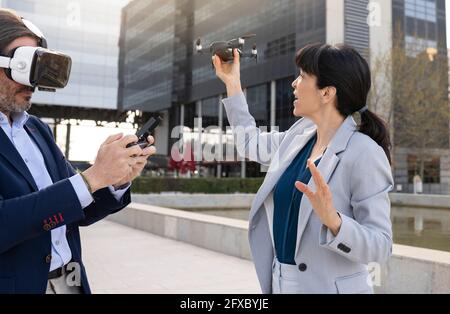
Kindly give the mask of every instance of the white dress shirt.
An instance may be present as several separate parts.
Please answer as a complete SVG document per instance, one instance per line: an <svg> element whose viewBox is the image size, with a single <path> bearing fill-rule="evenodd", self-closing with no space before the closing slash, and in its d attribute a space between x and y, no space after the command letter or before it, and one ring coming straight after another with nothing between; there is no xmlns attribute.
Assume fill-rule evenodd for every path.
<svg viewBox="0 0 450 314"><path fill-rule="evenodd" d="M43 189L53 184L53 182L47 170L43 156L37 145L28 134L24 128L24 126L30 116L25 112L17 114L12 114L13 122L11 127L7 116L0 112L0 126L11 141L26 164L39 190ZM50 267L50 271L54 270L70 262L72 255L66 236L66 226L64 226L51 230L52 252L52 258ZM81 176L78 174L68 178L71 182L83 209L92 203L93 199L85 183ZM122 198L129 185L123 189L115 191L113 187L109 186L110 191L118 201Z"/></svg>

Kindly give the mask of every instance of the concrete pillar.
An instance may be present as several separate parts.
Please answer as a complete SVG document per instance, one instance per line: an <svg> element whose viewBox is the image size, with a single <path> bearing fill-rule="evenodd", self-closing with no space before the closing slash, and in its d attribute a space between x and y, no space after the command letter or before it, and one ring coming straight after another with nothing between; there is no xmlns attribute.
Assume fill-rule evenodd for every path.
<svg viewBox="0 0 450 314"><path fill-rule="evenodd" d="M184 111L185 107L183 103L180 107L180 125L183 126L184 126L184 117L185 113Z"/></svg>
<svg viewBox="0 0 450 314"><path fill-rule="evenodd" d="M221 178L222 174L222 164L221 164L223 157L223 137L222 139L223 133L223 107L222 102L223 96L219 94L219 104L218 102L219 108L218 120L219 132L219 149L216 155L218 157L217 164L217 178Z"/></svg>
<svg viewBox="0 0 450 314"><path fill-rule="evenodd" d="M246 161L244 157L243 160L241 162L241 178L246 178ZM246 89L243 89L243 92L245 97L247 96L247 92Z"/></svg>
<svg viewBox="0 0 450 314"><path fill-rule="evenodd" d="M392 0L370 0L368 8L368 22L370 34L370 63L372 72L374 76L373 83L373 87L379 101L371 109L384 118L390 125L391 141L393 142L394 138L394 134L392 108L392 70L385 70L390 68L391 58L390 54L393 44ZM379 62L382 61L382 66L377 66L377 61Z"/></svg>
<svg viewBox="0 0 450 314"><path fill-rule="evenodd" d="M60 119L56 118L54 119L53 132L53 133L55 141L56 143L57 141L57 128L60 122Z"/></svg>
<svg viewBox="0 0 450 314"><path fill-rule="evenodd" d="M273 130L276 125L276 81L271 81L270 88L270 122L271 130Z"/></svg>
<svg viewBox="0 0 450 314"><path fill-rule="evenodd" d="M202 102L203 101L199 100L196 103L196 110L198 118L197 119L197 125L195 126L194 124L194 130L197 126L197 139L195 147L195 153L194 157L196 162L201 162L202 160L202 148L203 150L202 143L202 136L203 132L202 123ZM200 173L200 165L198 164L196 165L198 173Z"/></svg>
<svg viewBox="0 0 450 314"><path fill-rule="evenodd" d="M344 42L344 9L344 0L326 0L326 42L329 44L335 44Z"/></svg>
<svg viewBox="0 0 450 314"><path fill-rule="evenodd" d="M66 138L65 149L65 156L67 160L69 160L70 148L71 129L71 123L69 119L67 126Z"/></svg>
<svg viewBox="0 0 450 314"><path fill-rule="evenodd" d="M184 109L184 105L183 103L180 107L180 126L184 127L185 114ZM182 130L181 138L183 139L181 142L180 140L180 145L182 145L182 147L180 147L180 152L181 150L184 154L184 136L183 137L184 130Z"/></svg>
<svg viewBox="0 0 450 314"><path fill-rule="evenodd" d="M155 142L155 147L157 150L157 154L166 155L170 154L169 153L169 118L169 114L168 110L166 110L159 113L160 115L163 119L154 132Z"/></svg>

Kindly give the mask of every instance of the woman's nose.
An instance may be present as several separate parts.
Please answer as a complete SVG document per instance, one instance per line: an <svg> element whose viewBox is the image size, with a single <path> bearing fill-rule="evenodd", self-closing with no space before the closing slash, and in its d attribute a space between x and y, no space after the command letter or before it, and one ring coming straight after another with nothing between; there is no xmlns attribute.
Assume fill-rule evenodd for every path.
<svg viewBox="0 0 450 314"><path fill-rule="evenodd" d="M292 82L292 86L295 90L297 83L297 79Z"/></svg>

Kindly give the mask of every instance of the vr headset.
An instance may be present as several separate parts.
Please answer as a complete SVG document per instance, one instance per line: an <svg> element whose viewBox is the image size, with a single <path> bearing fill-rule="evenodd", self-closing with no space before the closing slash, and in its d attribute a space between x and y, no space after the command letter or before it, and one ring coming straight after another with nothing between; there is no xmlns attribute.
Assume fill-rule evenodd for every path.
<svg viewBox="0 0 450 314"><path fill-rule="evenodd" d="M26 46L17 48L12 51L9 56L4 56L0 55L0 68L3 68L8 78L20 84L36 88L42 91L49 91L54 92L59 88L63 88L67 85L70 75L72 62L70 57L62 53L47 49L47 43L43 34L34 24L27 20L22 18L24 25L39 38L39 47L30 47Z"/></svg>

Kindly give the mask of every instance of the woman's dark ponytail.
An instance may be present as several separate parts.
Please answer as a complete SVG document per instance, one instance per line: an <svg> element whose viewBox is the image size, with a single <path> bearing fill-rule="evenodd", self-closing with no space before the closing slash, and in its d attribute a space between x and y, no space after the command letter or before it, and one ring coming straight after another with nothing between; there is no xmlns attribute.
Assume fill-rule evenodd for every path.
<svg viewBox="0 0 450 314"><path fill-rule="evenodd" d="M371 75L369 66L367 62L356 50L349 46L344 44L336 45L312 44L306 46L298 51L296 57L296 64L303 71L309 74L317 77L317 87L320 89L330 86L336 87L337 101L337 109L341 115L345 118L357 112L361 113L361 123L359 127L359 131L367 135L375 141L378 145L382 147L390 163L391 163L391 157L390 153L391 145L389 132L386 124L379 116L372 112L365 106L371 86Z"/></svg>
<svg viewBox="0 0 450 314"><path fill-rule="evenodd" d="M390 164L392 164L391 159L391 146L390 135L386 123L377 115L369 110L360 113L361 121L359 127L359 132L367 135L375 141L378 145L382 147L388 159Z"/></svg>

